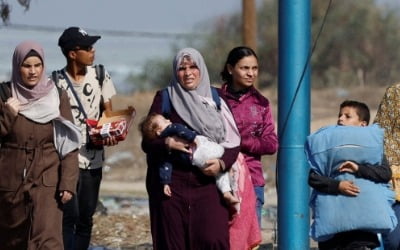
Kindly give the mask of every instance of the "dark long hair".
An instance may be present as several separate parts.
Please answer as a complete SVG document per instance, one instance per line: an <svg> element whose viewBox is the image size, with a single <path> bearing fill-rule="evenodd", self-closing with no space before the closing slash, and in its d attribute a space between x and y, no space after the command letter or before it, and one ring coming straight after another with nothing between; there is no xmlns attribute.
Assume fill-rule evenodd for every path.
<svg viewBox="0 0 400 250"><path fill-rule="evenodd" d="M223 81L228 83L229 84L233 83L232 82L232 76L228 71L228 65L230 65L234 67L238 61L247 56L255 56L258 61L258 58L256 54L251 48L244 46L240 46L232 49L229 53L222 72L221 71L220 75Z"/></svg>

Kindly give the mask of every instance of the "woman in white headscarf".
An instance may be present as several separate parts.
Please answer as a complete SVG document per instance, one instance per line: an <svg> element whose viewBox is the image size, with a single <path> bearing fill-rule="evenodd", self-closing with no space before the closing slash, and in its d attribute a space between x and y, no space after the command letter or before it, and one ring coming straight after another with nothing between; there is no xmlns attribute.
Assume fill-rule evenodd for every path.
<svg viewBox="0 0 400 250"><path fill-rule="evenodd" d="M65 92L59 92L52 81L48 79L45 73L44 52L40 45L31 41L24 41L16 47L13 55L12 76L10 83L5 83L10 91L10 97L4 102L0 100L0 134L1 138L0 159L0 249L63 249L62 238L62 204L71 199L76 187L78 170L77 148L80 140L79 131L71 122L72 116L68 98Z"/></svg>
<svg viewBox="0 0 400 250"><path fill-rule="evenodd" d="M218 108L212 97L212 93L207 68L201 55L196 49L186 48L178 52L173 62L173 77L167 89L171 107L169 118L172 122L182 123L197 132L224 146L225 152L221 158L207 161L207 167L201 170L191 164L190 158L186 161L174 153L178 151L188 152L188 143L176 137L169 137L165 139L157 139L151 142L144 139L142 143L143 150L147 153L148 166L147 181L147 187L149 198L152 236L154 249L230 249L228 228L229 218L229 210L216 186L214 176L221 172L228 171L236 160L239 152L240 137L231 113L224 100L220 98L222 107ZM172 197L164 196L158 174L158 163L167 154L171 155L173 167L171 187ZM157 92L149 112L162 114L163 90Z"/></svg>

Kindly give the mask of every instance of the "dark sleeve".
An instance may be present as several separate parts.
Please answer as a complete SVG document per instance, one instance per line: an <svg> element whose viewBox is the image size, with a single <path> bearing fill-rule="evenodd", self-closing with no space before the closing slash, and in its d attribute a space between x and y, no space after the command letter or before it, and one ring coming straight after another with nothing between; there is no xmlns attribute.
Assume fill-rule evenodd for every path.
<svg viewBox="0 0 400 250"><path fill-rule="evenodd" d="M389 182L392 176L392 173L390 168L386 159L386 157L384 157L384 159L381 165L375 165L365 164L359 165L359 168L355 175L358 177L363 178L379 183L385 183Z"/></svg>
<svg viewBox="0 0 400 250"><path fill-rule="evenodd" d="M392 174L391 170L387 162L386 158L385 156L382 165L373 165L365 164L359 165L359 169L355 175L360 178L368 179L375 182L386 183L390 181ZM308 184L313 188L320 192L331 194L339 194L339 189L338 189L340 181L333 179L329 177L319 175L311 169L310 171L308 180Z"/></svg>
<svg viewBox="0 0 400 250"><path fill-rule="evenodd" d="M329 177L318 175L315 171L311 170L310 170L309 174L308 183L311 187L320 192L330 194L339 194L339 185L340 181L334 179Z"/></svg>
<svg viewBox="0 0 400 250"><path fill-rule="evenodd" d="M11 110L9 106L6 106L4 102L0 100L0 136L3 137L8 134L9 134L12 129L13 125L16 120L18 115L14 115Z"/></svg>
<svg viewBox="0 0 400 250"><path fill-rule="evenodd" d="M225 148L224 154L223 155L220 159L223 161L225 169L225 171L229 171L229 170L235 162L237 159L238 155L240 151L240 146L233 148Z"/></svg>
<svg viewBox="0 0 400 250"><path fill-rule="evenodd" d="M160 182L163 184L167 184L171 183L172 170L172 166L173 167L171 162L166 160L167 161L163 161L159 166L159 172Z"/></svg>
<svg viewBox="0 0 400 250"><path fill-rule="evenodd" d="M78 150L76 149L65 156L61 161L61 178L60 183L59 190L66 190L71 192L75 194L76 193L76 189L78 178L79 171L78 160ZM70 121L73 122L73 119L70 105L67 94L63 89L60 99L60 110L61 116Z"/></svg>
<svg viewBox="0 0 400 250"><path fill-rule="evenodd" d="M191 143L194 142L196 135L197 135L195 131L191 130L187 127L182 124L178 123L173 123L167 127L160 135L161 138L165 138L169 136L177 136Z"/></svg>

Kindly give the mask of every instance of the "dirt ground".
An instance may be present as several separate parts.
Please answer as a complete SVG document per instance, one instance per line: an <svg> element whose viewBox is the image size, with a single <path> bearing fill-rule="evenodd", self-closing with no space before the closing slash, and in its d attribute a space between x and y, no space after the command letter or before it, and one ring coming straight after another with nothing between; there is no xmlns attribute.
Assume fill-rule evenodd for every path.
<svg viewBox="0 0 400 250"><path fill-rule="evenodd" d="M101 196L132 197L147 198L144 182L146 168L144 155L140 148L140 142L141 138L138 132L137 124L148 111L154 92L147 93L136 93L131 96L118 96L113 99L113 109L122 109L130 105L136 107L137 115L126 140L114 147L107 149L106 154L106 163L101 191ZM92 241L93 249L152 249L148 214L145 208L137 209L131 206L124 212L109 214L95 213ZM313 90L311 94L311 133L322 126L334 124L336 120L339 104L347 98L364 102L371 108L371 119L373 119L385 89L384 87L378 88L359 87L348 89L331 89ZM267 182L266 191L267 203L265 207L266 214L276 212L275 172L276 167L275 163L276 155L263 157ZM263 231L263 244L259 249L271 249L276 240L276 226L272 221L266 221ZM277 122L277 90L267 89L262 92L270 100L273 107L275 119ZM267 220L271 218L266 215Z"/></svg>

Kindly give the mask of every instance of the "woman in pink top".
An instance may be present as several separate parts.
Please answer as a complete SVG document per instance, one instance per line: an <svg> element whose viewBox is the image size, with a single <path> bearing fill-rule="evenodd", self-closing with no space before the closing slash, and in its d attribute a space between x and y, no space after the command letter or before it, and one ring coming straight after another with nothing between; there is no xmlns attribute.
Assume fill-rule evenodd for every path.
<svg viewBox="0 0 400 250"><path fill-rule="evenodd" d="M259 69L257 56L253 50L247 47L236 47L230 51L223 69L221 73L222 80L226 82L222 85L222 94L226 99L231 108L241 136L241 151L248 166L250 172L256 195L256 209L259 225L261 229L261 213L264 202L264 187L265 183L261 159L261 155L273 154L277 151L278 145L278 139L275 131L275 127L270 105L268 100L253 86L258 76Z"/></svg>

